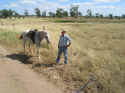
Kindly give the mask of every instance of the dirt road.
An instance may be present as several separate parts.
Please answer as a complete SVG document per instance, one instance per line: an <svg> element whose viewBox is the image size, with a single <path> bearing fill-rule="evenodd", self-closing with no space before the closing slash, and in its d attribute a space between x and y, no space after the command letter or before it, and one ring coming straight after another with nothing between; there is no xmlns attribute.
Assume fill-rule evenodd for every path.
<svg viewBox="0 0 125 93"><path fill-rule="evenodd" d="M26 66L20 62L16 60L13 60L7 57L8 54L9 56L9 54L4 48L0 47L0 93L62 93L61 90L60 90L54 86L54 85L50 83L43 77L42 79L34 72Z"/></svg>

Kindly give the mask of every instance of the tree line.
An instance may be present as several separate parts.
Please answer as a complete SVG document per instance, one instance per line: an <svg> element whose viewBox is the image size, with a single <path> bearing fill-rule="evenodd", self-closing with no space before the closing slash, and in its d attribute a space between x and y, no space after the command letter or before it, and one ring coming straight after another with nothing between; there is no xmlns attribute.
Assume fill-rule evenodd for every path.
<svg viewBox="0 0 125 93"><path fill-rule="evenodd" d="M10 18L15 17L19 17L21 15L15 11L11 10L12 9L6 10L8 9L2 9L4 10L0 10L0 18L8 18L9 17Z"/></svg>
<svg viewBox="0 0 125 93"><path fill-rule="evenodd" d="M62 8L57 8L56 12L51 12L51 11L47 13L46 11L45 11L40 12L42 11L38 8L36 8L34 9L35 15L30 15L27 9L26 11L25 9L24 14L22 14L22 15L13 10L9 9L9 10L6 9L0 10L0 18L10 18L14 17L18 18L19 17L24 17L22 18L30 16L45 17L60 17L58 18L67 17L75 17L75 18L83 16L82 12L79 11L79 6L75 5L72 5L70 9L69 8L69 12L65 10ZM93 14L92 10L90 9L89 8L86 12L86 13L85 17L92 18L104 18L104 17L104 15L99 13ZM112 19L115 18L120 18L118 19L122 18L125 18L125 14L124 14L121 16L113 16L113 14L108 14L110 15L106 16L105 17Z"/></svg>

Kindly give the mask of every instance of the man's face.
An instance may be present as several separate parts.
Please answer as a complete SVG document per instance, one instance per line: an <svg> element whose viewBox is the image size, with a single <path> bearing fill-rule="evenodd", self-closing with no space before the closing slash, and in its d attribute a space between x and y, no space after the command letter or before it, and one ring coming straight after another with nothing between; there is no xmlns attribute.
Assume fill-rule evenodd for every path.
<svg viewBox="0 0 125 93"><path fill-rule="evenodd" d="M65 36L63 35L67 32L62 32L62 36Z"/></svg>

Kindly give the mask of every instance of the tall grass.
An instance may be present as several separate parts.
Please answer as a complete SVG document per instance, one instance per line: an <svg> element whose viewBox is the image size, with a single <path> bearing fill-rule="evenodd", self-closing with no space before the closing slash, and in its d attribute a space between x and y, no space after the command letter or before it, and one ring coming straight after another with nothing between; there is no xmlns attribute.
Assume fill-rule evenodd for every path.
<svg viewBox="0 0 125 93"><path fill-rule="evenodd" d="M21 45L21 41L16 38L16 35L25 30L25 29L34 28L41 30L43 25L47 25L47 29L50 34L51 41L51 45L47 45L45 40L41 46L41 59L39 63L42 64L41 66L34 68L41 73L43 73L48 76L51 80L55 82L59 85L61 86L62 82L65 86L62 86L66 88L73 90L78 88L82 85L88 80L91 75L95 77L98 80L88 85L86 89L87 93L124 93L125 89L124 90L125 84L125 61L124 63L125 57L125 41L125 34L124 30L125 28L124 24L113 24L115 23L105 24L100 23L92 24L76 24L78 23L71 24L69 23L65 24L61 24L49 22L48 23L49 19L45 23L44 19L39 19L35 18L37 19L27 19L15 20L14 23L16 24L14 29L11 27L13 22L11 19L9 24L8 21L4 20L4 24L8 24L8 26L4 25L5 26L0 26L0 44L4 44L5 46L12 47L19 45L20 46ZM67 30L67 34L73 39L72 45L69 49L69 64L65 66L61 65L53 66L50 65L56 63L57 52L58 48L57 47L60 34L62 28L66 30ZM61 64L62 64L64 60L62 58L61 60ZM109 21L111 20L107 20L105 21ZM123 21L125 20L120 20Z"/></svg>
<svg viewBox="0 0 125 93"><path fill-rule="evenodd" d="M22 34L18 32L11 31L7 30L9 31L2 31L2 30L1 28L0 35L0 44L2 44L8 47L17 47L21 45L22 44L21 40L18 39L17 36L18 35Z"/></svg>

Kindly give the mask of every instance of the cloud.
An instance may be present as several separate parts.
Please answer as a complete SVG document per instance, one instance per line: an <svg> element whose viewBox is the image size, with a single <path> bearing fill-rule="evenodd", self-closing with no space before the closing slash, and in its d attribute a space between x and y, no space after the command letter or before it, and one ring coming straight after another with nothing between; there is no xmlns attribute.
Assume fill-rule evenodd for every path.
<svg viewBox="0 0 125 93"><path fill-rule="evenodd" d="M57 0L60 2L68 2L70 0Z"/></svg>
<svg viewBox="0 0 125 93"><path fill-rule="evenodd" d="M20 3L25 4L36 4L36 1L38 0L20 0Z"/></svg>
<svg viewBox="0 0 125 93"><path fill-rule="evenodd" d="M14 2L14 3L7 4L2 7L5 7L9 9L10 8L18 8L20 6L18 4Z"/></svg>
<svg viewBox="0 0 125 93"><path fill-rule="evenodd" d="M99 8L106 9L114 9L118 8L118 7L110 5L111 6L102 5L104 6L99 6Z"/></svg>
<svg viewBox="0 0 125 93"><path fill-rule="evenodd" d="M101 2L97 2L93 1L94 2L88 2L78 3L74 3L74 5L79 5L79 10L84 14L82 15L86 15L86 11L89 9L91 9L93 13L93 14L98 13L106 15L109 15L111 13L114 15L119 15L123 14L124 7L123 9L123 7L121 8L122 7L118 5L106 4L104 3L103 5ZM115 8L115 12L114 10Z"/></svg>
<svg viewBox="0 0 125 93"><path fill-rule="evenodd" d="M95 0L93 1L100 2L120 2L120 0Z"/></svg>
<svg viewBox="0 0 125 93"><path fill-rule="evenodd" d="M94 2L84 2L82 3L73 3L73 5L86 6L92 6L98 3Z"/></svg>
<svg viewBox="0 0 125 93"><path fill-rule="evenodd" d="M20 6L16 3L11 3L10 5L6 5L11 8L16 8Z"/></svg>

